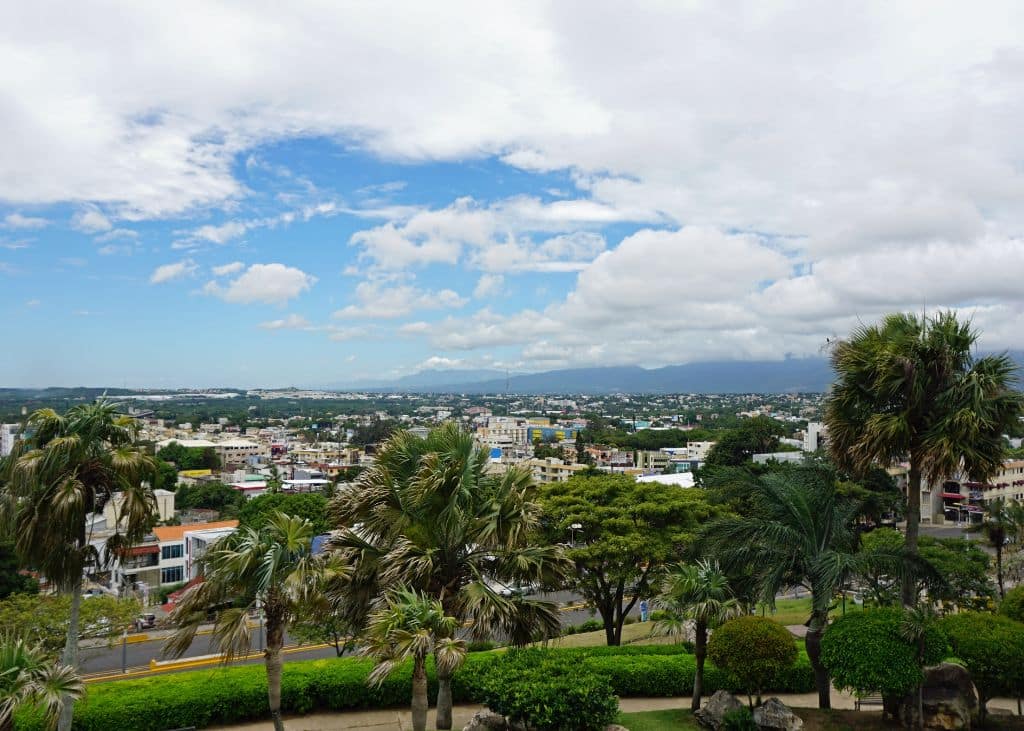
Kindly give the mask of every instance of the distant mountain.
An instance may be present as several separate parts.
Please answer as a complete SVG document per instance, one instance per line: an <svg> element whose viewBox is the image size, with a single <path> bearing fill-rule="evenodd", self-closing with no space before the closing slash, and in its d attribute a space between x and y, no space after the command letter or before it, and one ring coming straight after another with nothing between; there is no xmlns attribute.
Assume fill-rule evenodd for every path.
<svg viewBox="0 0 1024 731"><path fill-rule="evenodd" d="M506 391L527 394L550 393L677 393L820 392L826 390L832 379L831 369L825 359L790 359L782 361L734 361L698 363L649 369L633 366L599 367L556 370L540 373L511 375L507 380L504 371L425 371L390 382L347 384L344 388L389 392L400 391L416 391L442 393L502 393Z"/></svg>

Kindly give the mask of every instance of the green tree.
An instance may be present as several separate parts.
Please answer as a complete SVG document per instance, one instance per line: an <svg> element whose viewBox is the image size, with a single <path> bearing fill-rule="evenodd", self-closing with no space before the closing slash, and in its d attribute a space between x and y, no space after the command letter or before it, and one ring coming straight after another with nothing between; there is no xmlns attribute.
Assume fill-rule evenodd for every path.
<svg viewBox="0 0 1024 731"><path fill-rule="evenodd" d="M727 621L712 634L708 650L712 663L737 677L743 691L748 695L748 704L753 708L752 694L756 694L759 705L762 693L771 679L794 664L798 656L795 640L786 628L770 619L753 616L742 616Z"/></svg>
<svg viewBox="0 0 1024 731"><path fill-rule="evenodd" d="M973 352L978 336L968 323L961 323L951 311L931 316L890 314L880 324L860 327L833 348L832 363L838 377L824 409L830 455L839 466L856 474L904 460L909 461L906 548L914 556L918 549L922 479L935 484L961 471L973 480L984 481L1000 467L1006 449L1002 436L1024 411L1024 397L1012 389L1016 368L1006 355L976 358ZM909 606L916 601L914 581L907 575L902 586L902 601Z"/></svg>
<svg viewBox="0 0 1024 731"><path fill-rule="evenodd" d="M378 663L368 678L368 682L380 685L404 660L413 659L411 710L413 731L426 731L428 705L426 663L427 656L433 652L438 672L450 675L462 664L466 654L466 642L453 637L460 624L456 618L445 614L442 602L409 589L399 589L390 593L385 605L370 617L365 636L367 644L362 653L376 658Z"/></svg>
<svg viewBox="0 0 1024 731"><path fill-rule="evenodd" d="M312 523L302 518L275 512L260 528L245 526L216 542L199 560L204 581L195 585L184 594L171 616L171 621L178 628L164 649L171 656L181 656L190 646L200 625L207 621L207 612L219 610L212 635L227 663L249 652L251 641L248 619L250 612L262 610L265 618L266 640L264 659L268 681L268 700L275 731L284 731L281 710L282 649L286 630L301 613L302 607L318 593L323 582L336 567L326 567L322 558L311 553L311 544L314 533Z"/></svg>
<svg viewBox="0 0 1024 731"><path fill-rule="evenodd" d="M750 461L754 453L769 453L777 451L781 438L786 432L781 423L770 417L761 415L744 421L739 427L725 431L720 435L708 454L707 464L713 466L740 466Z"/></svg>
<svg viewBox="0 0 1024 731"><path fill-rule="evenodd" d="M1018 585L1007 592L999 606L999 614L1019 622L1024 622L1024 585Z"/></svg>
<svg viewBox="0 0 1024 731"><path fill-rule="evenodd" d="M39 590L39 584L35 579L21 572L20 565L13 543L9 542L0 542L0 601L14 594L36 594Z"/></svg>
<svg viewBox="0 0 1024 731"><path fill-rule="evenodd" d="M62 416L50 409L37 410L28 418L26 439L18 442L7 462L5 488L7 498L1 501L13 530L16 549L23 562L39 570L61 592L72 598L62 663L75 668L78 664L78 646L83 575L89 564L100 562L142 539L156 518L156 504L150 485L155 473L155 461L134 447L139 424L135 420L118 414L116 405L102 399L94 403L75 406ZM99 555L90 540L88 516L101 511L119 493L114 534L106 540L106 555ZM60 731L70 730L74 700L68 697L59 722Z"/></svg>
<svg viewBox="0 0 1024 731"><path fill-rule="evenodd" d="M65 646L71 610L71 597L64 595L37 595L17 594L0 601L0 633L13 634L24 637L34 645L39 645L55 655ZM106 637L114 639L131 626L141 609L139 601L108 596L97 596L82 602L79 615L80 637Z"/></svg>
<svg viewBox="0 0 1024 731"><path fill-rule="evenodd" d="M340 488L329 509L338 530L331 543L354 573L335 590L348 618L357 624L375 598L398 586L407 586L443 603L445 613L471 625L472 635L485 638L497 632L509 637L514 645L557 635L561 625L556 606L550 602L502 595L498 588L528 582L550 585L559 581L566 566L560 547L536 543L539 515L531 473L514 467L497 475L490 472L488 454L475 446L473 438L451 423L431 432L425 440L403 431L396 432L380 450L373 466L361 475L355 484ZM438 728L451 728L451 673L439 672Z"/></svg>
<svg viewBox="0 0 1024 731"><path fill-rule="evenodd" d="M659 603L665 608L669 616L655 623L654 634L683 634L688 623L693 622L694 650L696 668L692 692L691 710L695 711L700 708L703 691L704 667L707 654L708 631L740 613L740 604L733 595L726 576L715 563L701 560L695 564L678 564L668 570Z"/></svg>
<svg viewBox="0 0 1024 731"><path fill-rule="evenodd" d="M246 502L245 495L238 490L219 481L213 482L203 482L193 485L182 484L178 486L175 499L176 507L180 510L195 509L208 509L218 511L221 518L229 518L237 516L239 510Z"/></svg>
<svg viewBox="0 0 1024 731"><path fill-rule="evenodd" d="M42 647L33 645L17 635L5 634L0 637L0 731L14 731L13 715L19 708L28 707L41 709L44 722L47 728L52 729L57 725L62 709L68 698L76 700L84 694L84 684L73 667L54 662L51 655Z"/></svg>
<svg viewBox="0 0 1024 731"><path fill-rule="evenodd" d="M331 526L327 513L328 499L318 493L268 493L245 501L238 513L240 524L258 528L262 527L275 512L282 512L309 520L316 536L330 531Z"/></svg>
<svg viewBox="0 0 1024 731"><path fill-rule="evenodd" d="M173 464L156 457L156 472L153 485L154 489L161 489L173 492L176 490L178 479L177 469Z"/></svg>
<svg viewBox="0 0 1024 731"><path fill-rule="evenodd" d="M827 625L833 598L850 575L877 564L897 573L902 569L902 554L880 551L858 553L857 537L852 527L860 506L837 495L834 473L819 466L806 466L763 474L747 484L749 508L744 515L721 518L709 524L704 531L708 549L717 553L726 567L734 570L751 569L760 588L761 600L772 605L780 592L791 586L802 586L811 593L811 608L806 639L807 652L813 668L821 708L830 708L828 669L821 662L821 637Z"/></svg>
<svg viewBox="0 0 1024 731"><path fill-rule="evenodd" d="M584 596L587 601L601 616L608 645L621 645L622 627L628 614L641 599L650 599L657 595L661 584L661 572L666 566L684 559L686 550L695 540L701 524L718 513L718 509L708 504L701 490L669 489L657 483L638 483L631 476L602 474L597 476L576 476L567 481L542 486L538 495L545 515L542 522L545 539L551 543L572 541L573 546L565 552L577 567L569 585Z"/></svg>
<svg viewBox="0 0 1024 731"><path fill-rule="evenodd" d="M1000 600L1005 596L1003 556L1006 545L1012 537L1016 537L1017 526L1013 516L1013 509L1016 501L1009 503L1002 498L986 501L984 518L982 523L968 527L969 531L983 533L990 547L994 550L996 559L996 575Z"/></svg>

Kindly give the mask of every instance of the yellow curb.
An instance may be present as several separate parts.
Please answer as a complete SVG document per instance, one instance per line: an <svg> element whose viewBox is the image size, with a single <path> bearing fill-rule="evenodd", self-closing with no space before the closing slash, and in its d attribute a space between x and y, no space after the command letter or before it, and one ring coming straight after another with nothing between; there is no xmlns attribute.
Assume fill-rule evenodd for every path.
<svg viewBox="0 0 1024 731"><path fill-rule="evenodd" d="M156 638L150 638L148 634L139 634L135 635L128 635L125 641L128 644L134 644L146 642L150 641Z"/></svg>

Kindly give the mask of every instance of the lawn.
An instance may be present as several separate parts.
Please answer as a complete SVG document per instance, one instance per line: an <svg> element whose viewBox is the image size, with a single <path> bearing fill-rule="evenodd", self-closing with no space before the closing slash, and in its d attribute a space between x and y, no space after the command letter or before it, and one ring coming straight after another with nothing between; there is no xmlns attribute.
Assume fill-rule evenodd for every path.
<svg viewBox="0 0 1024 731"><path fill-rule="evenodd" d="M806 708L794 708L795 713L804 721L803 731L866 731L874 729L883 729L891 731L902 728L898 723L882 722L881 711L870 712L847 710L834 710L828 711ZM679 709L665 710L620 714L618 722L631 731L696 731L701 728L696 722L689 710ZM990 716L986 728L1018 731L1024 728L1024 719L1016 716Z"/></svg>
<svg viewBox="0 0 1024 731"><path fill-rule="evenodd" d="M631 731L661 731L665 729L671 729L675 730L686 729L697 731L701 729L689 710L679 709L653 711L632 713L621 713L617 722Z"/></svg>

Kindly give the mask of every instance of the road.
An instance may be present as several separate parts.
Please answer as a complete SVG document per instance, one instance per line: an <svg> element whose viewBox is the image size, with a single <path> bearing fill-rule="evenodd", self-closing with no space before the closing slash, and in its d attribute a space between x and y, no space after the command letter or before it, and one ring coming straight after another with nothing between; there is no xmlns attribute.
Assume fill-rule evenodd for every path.
<svg viewBox="0 0 1024 731"><path fill-rule="evenodd" d="M151 640L124 644L118 643L111 647L83 647L81 651L81 668L86 677L119 673L124 668L130 672L148 668L151 660L165 659L162 654L166 636L161 636ZM334 657L336 653L334 647L313 646L305 648L298 646L294 640L286 636L285 646L290 659L312 659ZM182 658L196 658L218 654L211 634L201 634L196 637ZM564 609L561 614L563 626L579 624L593 617L587 609ZM561 606L576 606L581 603L579 597L569 592L558 592L537 597L557 602ZM250 644L253 651L261 650L260 628L251 630ZM262 662L260 657L238 662ZM632 611L633 616L639 614L638 605ZM150 634L163 635L167 633L157 632Z"/></svg>

